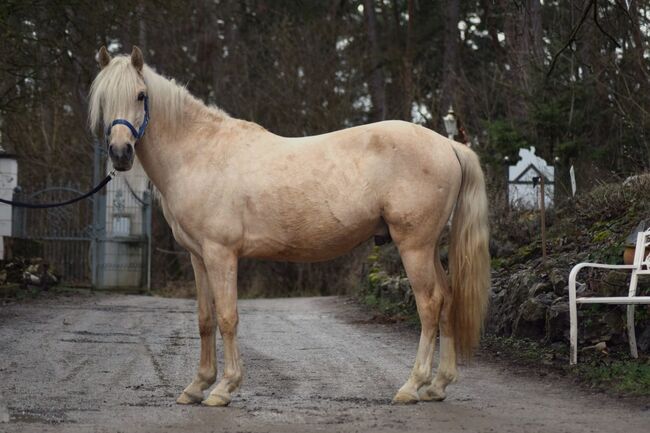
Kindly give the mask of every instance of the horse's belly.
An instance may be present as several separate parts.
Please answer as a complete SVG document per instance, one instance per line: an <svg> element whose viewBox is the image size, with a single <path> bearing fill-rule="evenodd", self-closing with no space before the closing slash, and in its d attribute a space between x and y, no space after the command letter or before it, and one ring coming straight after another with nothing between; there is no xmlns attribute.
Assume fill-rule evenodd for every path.
<svg viewBox="0 0 650 433"><path fill-rule="evenodd" d="M384 225L381 218L377 217L354 221L322 220L304 224L287 221L275 230L247 230L242 256L262 259L298 262L309 262L329 260L346 253L367 240L375 234L381 231Z"/></svg>
<svg viewBox="0 0 650 433"><path fill-rule="evenodd" d="M345 237L344 239L333 238L322 242L315 242L307 244L299 243L291 243L277 242L273 240L266 240L263 242L258 242L242 254L243 257L248 257L269 260L296 262L314 262L330 260L338 257L348 252L365 241L369 239L372 234L369 235Z"/></svg>

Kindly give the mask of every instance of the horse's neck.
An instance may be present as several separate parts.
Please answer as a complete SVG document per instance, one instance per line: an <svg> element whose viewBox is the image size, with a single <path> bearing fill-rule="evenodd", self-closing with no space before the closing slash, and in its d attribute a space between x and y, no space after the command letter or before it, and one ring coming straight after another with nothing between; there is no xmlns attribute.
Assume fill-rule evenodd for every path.
<svg viewBox="0 0 650 433"><path fill-rule="evenodd" d="M156 114L156 106L151 107L151 117L147 131L142 141L136 148L137 154L148 177L165 198L169 189L183 178L178 175L185 167L187 154L201 151L193 148L205 146L205 134L209 131L210 140L218 141L218 137L226 123L237 122L233 118L207 107L200 101L188 95L183 104L181 113L177 116L168 119ZM193 139L192 136L200 129L203 139Z"/></svg>
<svg viewBox="0 0 650 433"><path fill-rule="evenodd" d="M183 169L184 160L183 155L189 152L194 152L193 147L202 145L196 140L192 140L191 135L197 127L197 120L205 118L205 111L210 110L194 98L188 98L182 114L178 119L166 119L156 115L155 107L152 107L149 125L145 136L136 149L140 161L148 177L164 197L178 176L175 175ZM213 135L219 134L219 124L215 123L208 126L214 129Z"/></svg>

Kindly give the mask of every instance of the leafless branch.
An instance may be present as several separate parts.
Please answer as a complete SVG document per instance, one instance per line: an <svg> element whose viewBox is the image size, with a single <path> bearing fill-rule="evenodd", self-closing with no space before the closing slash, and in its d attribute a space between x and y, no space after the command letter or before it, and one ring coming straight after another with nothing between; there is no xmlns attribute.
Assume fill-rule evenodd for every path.
<svg viewBox="0 0 650 433"><path fill-rule="evenodd" d="M591 0L585 9L581 18L577 25L572 31L567 42L554 56L546 76L550 77L554 69L558 59L561 54L574 42L577 35L585 21L591 8L591 7L595 5L595 0Z"/></svg>
<svg viewBox="0 0 650 433"><path fill-rule="evenodd" d="M589 12L593 7L593 19L595 24L601 33L602 33L616 45L616 47L621 47L617 40L605 30L600 23L598 17L598 4L597 0L590 0L583 12L582 16L578 24L572 31L567 42L554 56L546 76L547 78L551 75L560 56L576 39L576 37L582 27L588 16Z"/></svg>
<svg viewBox="0 0 650 433"><path fill-rule="evenodd" d="M593 10L594 17L594 21L599 30L611 40L616 46L620 48L620 45L613 36L610 35L601 25L598 19L598 5L597 0L593 0L594 7Z"/></svg>

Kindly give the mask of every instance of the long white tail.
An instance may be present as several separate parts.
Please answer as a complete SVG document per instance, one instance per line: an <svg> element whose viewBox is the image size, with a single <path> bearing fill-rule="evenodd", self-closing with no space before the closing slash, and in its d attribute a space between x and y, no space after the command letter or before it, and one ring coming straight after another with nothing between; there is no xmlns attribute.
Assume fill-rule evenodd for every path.
<svg viewBox="0 0 650 433"><path fill-rule="evenodd" d="M449 264L451 277L453 329L457 353L462 358L468 359L478 345L480 339L488 302L490 282L490 272L488 206L484 177L477 155L470 149L463 145L454 143L454 148L462 168L462 183L452 222L449 258Z"/></svg>

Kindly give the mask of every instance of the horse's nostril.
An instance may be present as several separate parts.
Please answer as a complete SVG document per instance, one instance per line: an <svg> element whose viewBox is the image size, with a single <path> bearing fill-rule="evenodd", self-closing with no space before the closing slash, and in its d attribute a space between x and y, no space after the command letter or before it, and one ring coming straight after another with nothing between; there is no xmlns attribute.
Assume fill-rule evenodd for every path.
<svg viewBox="0 0 650 433"><path fill-rule="evenodd" d="M126 143L125 148L125 155L129 157L131 157L133 154L133 147L130 143Z"/></svg>
<svg viewBox="0 0 650 433"><path fill-rule="evenodd" d="M114 148L115 147L111 144L110 143L108 150L109 148L109 156L113 158L114 156L115 158Z"/></svg>

